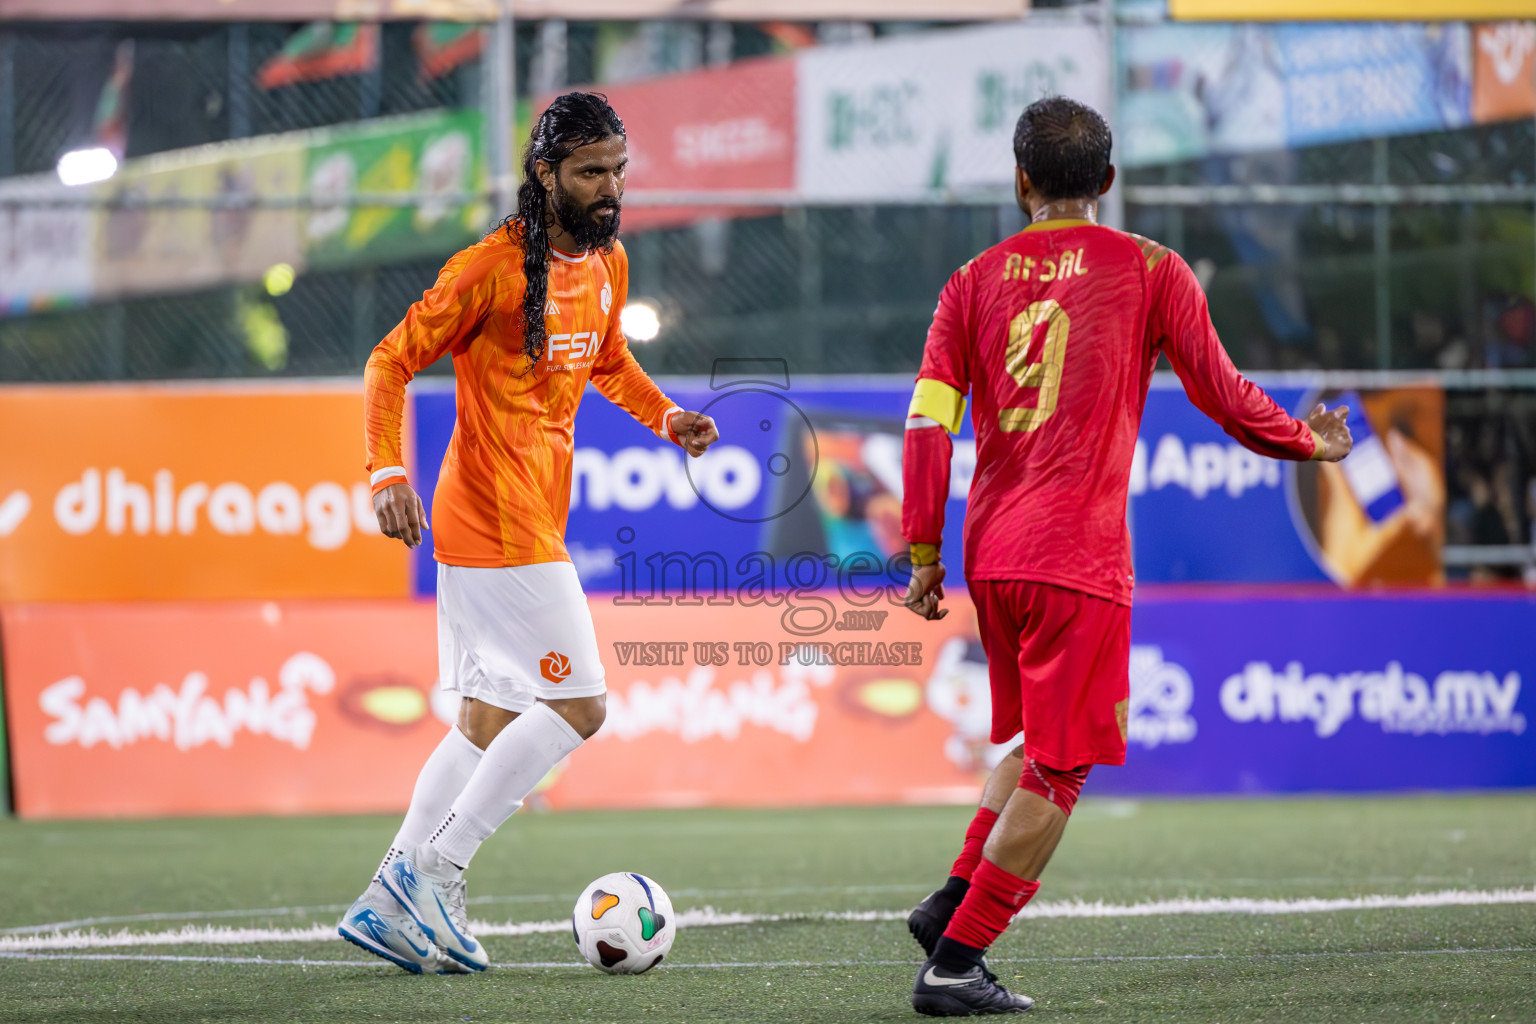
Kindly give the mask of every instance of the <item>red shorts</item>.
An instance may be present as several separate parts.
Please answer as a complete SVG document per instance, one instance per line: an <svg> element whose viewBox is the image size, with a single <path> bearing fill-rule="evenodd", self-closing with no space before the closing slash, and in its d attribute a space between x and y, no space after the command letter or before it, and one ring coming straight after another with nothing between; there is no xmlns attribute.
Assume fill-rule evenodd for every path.
<svg viewBox="0 0 1536 1024"><path fill-rule="evenodd" d="M1001 744L1023 730L1026 756L1063 771L1089 764L1123 765L1126 751L1129 686L1130 607L1073 590L1037 582L970 580L981 639L988 658L992 698L992 742Z"/></svg>

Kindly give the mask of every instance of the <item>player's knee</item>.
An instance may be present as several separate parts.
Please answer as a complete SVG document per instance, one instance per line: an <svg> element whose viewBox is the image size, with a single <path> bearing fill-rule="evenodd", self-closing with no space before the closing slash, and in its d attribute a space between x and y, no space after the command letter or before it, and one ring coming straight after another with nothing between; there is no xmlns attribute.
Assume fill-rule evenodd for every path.
<svg viewBox="0 0 1536 1024"><path fill-rule="evenodd" d="M570 725L584 740L588 739L600 729L606 718L606 695L600 694L596 696L549 701L545 702Z"/></svg>
<svg viewBox="0 0 1536 1024"><path fill-rule="evenodd" d="M1055 769L1034 759L1025 759L1020 780L1019 787L1034 793L1054 803L1065 815L1070 816L1080 794L1082 786L1092 766L1084 765L1068 770Z"/></svg>
<svg viewBox="0 0 1536 1024"><path fill-rule="evenodd" d="M461 700L458 727L461 733L480 750L484 751L506 725L517 717L516 713L470 698Z"/></svg>

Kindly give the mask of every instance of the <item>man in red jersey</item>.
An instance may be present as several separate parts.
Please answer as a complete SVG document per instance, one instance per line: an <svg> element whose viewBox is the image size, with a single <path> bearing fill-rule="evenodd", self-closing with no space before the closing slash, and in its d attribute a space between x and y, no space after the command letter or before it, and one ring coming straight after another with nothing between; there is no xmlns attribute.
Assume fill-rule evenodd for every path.
<svg viewBox="0 0 1536 1024"><path fill-rule="evenodd" d="M1051 96L1025 109L1014 134L1017 198L1032 222L1024 231L974 258L951 277L939 300L905 427L903 526L914 564L906 604L927 619L941 618L944 570L939 555L953 434L959 430L970 393L978 462L968 501L964 567L990 669L994 743L1024 732L1024 742L995 772L948 883L914 910L908 925L927 953L911 998L918 1012L938 1016L1024 1012L1033 1001L1004 989L984 966L984 953L1033 895L1092 765L1125 762L1132 569L1125 516L1133 451L1151 376L1160 355L1168 358L1195 404L1245 447L1274 459L1338 461L1351 447L1343 408L1295 420L1234 368L1211 324L1204 293L1180 256L1148 239L1096 225L1097 200L1114 182L1110 131L1098 113L1069 99Z"/></svg>

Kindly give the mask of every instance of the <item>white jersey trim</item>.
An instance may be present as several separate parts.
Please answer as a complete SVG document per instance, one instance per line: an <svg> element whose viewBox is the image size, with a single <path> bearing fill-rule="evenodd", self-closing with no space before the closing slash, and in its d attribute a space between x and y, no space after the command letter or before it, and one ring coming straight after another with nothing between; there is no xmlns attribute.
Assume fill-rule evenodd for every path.
<svg viewBox="0 0 1536 1024"><path fill-rule="evenodd" d="M680 407L674 405L664 412L661 418L659 427L653 430L659 438L677 443L678 439L670 431L669 424L672 416L682 411Z"/></svg>
<svg viewBox="0 0 1536 1024"><path fill-rule="evenodd" d="M371 475L370 486L377 486L381 481L399 476L403 478L407 476L407 472L404 467L396 466L382 468L376 471Z"/></svg>

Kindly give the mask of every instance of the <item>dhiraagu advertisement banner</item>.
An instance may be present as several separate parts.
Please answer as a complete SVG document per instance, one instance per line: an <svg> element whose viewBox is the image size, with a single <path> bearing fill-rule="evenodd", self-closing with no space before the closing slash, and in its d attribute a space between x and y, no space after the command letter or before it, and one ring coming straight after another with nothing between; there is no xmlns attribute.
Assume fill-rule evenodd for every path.
<svg viewBox="0 0 1536 1024"><path fill-rule="evenodd" d="M482 120L477 111L452 111L378 121L327 133L309 147L305 182L315 202L303 224L310 266L331 267L364 262L373 263L428 253L447 253L471 241L489 220L484 202L454 203L454 197L483 187ZM426 193L427 200L415 206L357 206L348 201L357 194Z"/></svg>

